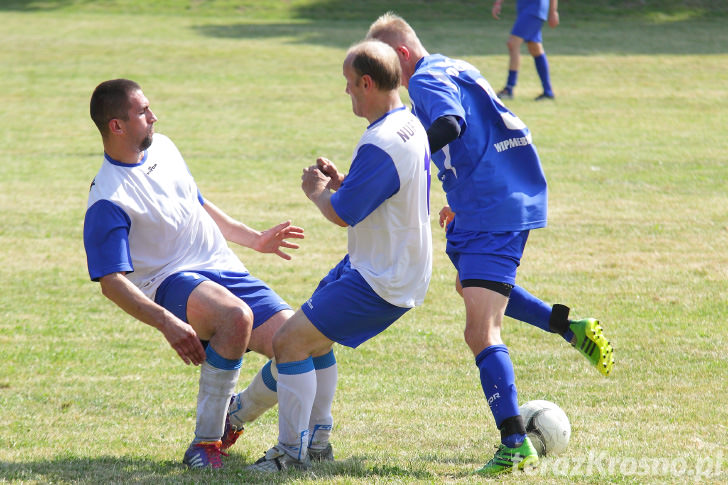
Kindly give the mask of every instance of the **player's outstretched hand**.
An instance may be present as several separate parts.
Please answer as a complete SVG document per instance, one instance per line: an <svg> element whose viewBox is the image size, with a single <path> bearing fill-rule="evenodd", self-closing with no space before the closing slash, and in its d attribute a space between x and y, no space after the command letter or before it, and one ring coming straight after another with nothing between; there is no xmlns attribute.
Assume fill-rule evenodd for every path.
<svg viewBox="0 0 728 485"><path fill-rule="evenodd" d="M318 169L325 175L331 178L326 187L328 189L335 191L339 189L345 177L343 173L339 172L333 162L324 157L319 157L316 161Z"/></svg>
<svg viewBox="0 0 728 485"><path fill-rule="evenodd" d="M455 218L455 213L451 210L449 206L444 206L439 213L439 223L440 227L447 228L447 225Z"/></svg>
<svg viewBox="0 0 728 485"><path fill-rule="evenodd" d="M287 241L288 238L304 239L304 232L303 228L291 225L291 221L286 221L275 226L267 230L261 232L253 248L262 253L274 253L283 259L290 260L291 256L283 252L280 248L297 249L300 247L298 244Z"/></svg>
<svg viewBox="0 0 728 485"><path fill-rule="evenodd" d="M192 327L180 320L169 322L169 323L160 329L172 348L176 351L180 358L187 364L200 365L205 361L206 357L205 351L196 333Z"/></svg>
<svg viewBox="0 0 728 485"><path fill-rule="evenodd" d="M500 18L501 9L502 5L502 1L500 0L496 0L492 8L491 12L494 19L499 20Z"/></svg>

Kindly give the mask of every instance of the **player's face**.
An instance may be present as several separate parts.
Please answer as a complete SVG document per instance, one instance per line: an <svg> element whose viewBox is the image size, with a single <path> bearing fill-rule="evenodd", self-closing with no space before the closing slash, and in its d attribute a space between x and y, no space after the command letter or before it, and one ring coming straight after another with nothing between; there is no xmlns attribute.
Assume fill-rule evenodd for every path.
<svg viewBox="0 0 728 485"><path fill-rule="evenodd" d="M141 90L136 90L130 97L130 107L128 113L128 120L124 122L129 142L135 144L140 152L146 150L151 145L154 131L153 124L158 120L149 107L149 102Z"/></svg>
<svg viewBox="0 0 728 485"><path fill-rule="evenodd" d="M350 96L352 103L352 109L355 115L362 117L364 117L364 91L361 85L361 77L356 72L348 60L344 62L343 70L343 74L346 80L346 93Z"/></svg>

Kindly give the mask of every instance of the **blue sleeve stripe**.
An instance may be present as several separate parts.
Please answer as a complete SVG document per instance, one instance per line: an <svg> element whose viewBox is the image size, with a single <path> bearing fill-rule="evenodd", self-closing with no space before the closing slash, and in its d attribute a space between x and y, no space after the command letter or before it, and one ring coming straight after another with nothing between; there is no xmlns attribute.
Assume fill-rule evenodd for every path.
<svg viewBox="0 0 728 485"><path fill-rule="evenodd" d="M124 210L115 204L107 200L99 200L89 207L85 215L83 233L84 246L86 251L88 269L91 279L95 281L108 274L119 272L133 272L133 267L129 245L128 236L131 225L131 220Z"/></svg>
<svg viewBox="0 0 728 485"><path fill-rule="evenodd" d="M277 369L279 374L290 375L294 375L303 374L309 372L314 371L313 360L310 356L304 360L285 363L277 363Z"/></svg>
<svg viewBox="0 0 728 485"><path fill-rule="evenodd" d="M339 190L332 195L331 200L332 206L339 217L352 227L364 219L387 199L399 191L400 187L399 175L391 156L381 148L372 144L364 144L359 149L351 165L351 169Z"/></svg>
<svg viewBox="0 0 728 485"><path fill-rule="evenodd" d="M334 355L333 348L330 352L324 355L316 357L313 357L313 361L314 369L323 369L328 368L336 364L336 360Z"/></svg>
<svg viewBox="0 0 728 485"><path fill-rule="evenodd" d="M277 383L276 379L272 375L271 367L272 361L269 360L263 367L261 372L263 381L266 386L273 392L277 392Z"/></svg>
<svg viewBox="0 0 728 485"><path fill-rule="evenodd" d="M233 370L240 369L243 361L242 357L238 359L228 359L221 356L215 351L211 345L208 345L206 349L207 361L210 365L216 368L224 370Z"/></svg>

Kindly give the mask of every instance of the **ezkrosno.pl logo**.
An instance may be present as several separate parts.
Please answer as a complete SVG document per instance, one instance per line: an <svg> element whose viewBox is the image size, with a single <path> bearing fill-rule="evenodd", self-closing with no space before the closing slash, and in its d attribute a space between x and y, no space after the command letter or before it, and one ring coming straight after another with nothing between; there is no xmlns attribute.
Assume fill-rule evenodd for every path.
<svg viewBox="0 0 728 485"><path fill-rule="evenodd" d="M528 474L551 474L561 476L588 476L592 475L615 476L663 476L686 477L695 479L715 477L720 476L723 472L723 450L713 453L707 453L702 457L692 460L682 457L641 457L611 456L604 452L591 452L585 456L569 456L565 455L541 460L536 468L523 470Z"/></svg>

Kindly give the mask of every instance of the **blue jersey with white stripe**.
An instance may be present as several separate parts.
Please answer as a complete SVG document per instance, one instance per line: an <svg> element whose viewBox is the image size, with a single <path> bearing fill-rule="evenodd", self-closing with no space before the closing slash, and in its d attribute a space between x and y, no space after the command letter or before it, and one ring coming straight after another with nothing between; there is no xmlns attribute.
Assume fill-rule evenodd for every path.
<svg viewBox="0 0 728 485"><path fill-rule="evenodd" d="M547 219L547 187L545 177L530 132L524 123L504 106L492 88L475 67L466 62L436 54L427 56L419 61L408 87L414 113L427 129L438 117L454 115L461 124L461 136L431 156L439 171L438 176L447 195L448 204L457 215L458 227L463 230L491 232L520 231L544 227Z"/></svg>

